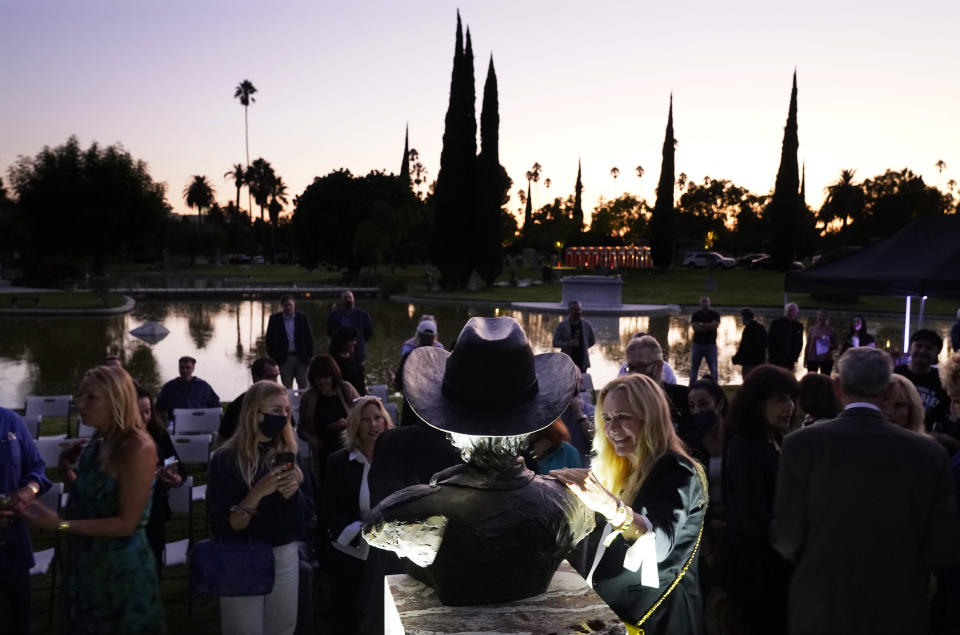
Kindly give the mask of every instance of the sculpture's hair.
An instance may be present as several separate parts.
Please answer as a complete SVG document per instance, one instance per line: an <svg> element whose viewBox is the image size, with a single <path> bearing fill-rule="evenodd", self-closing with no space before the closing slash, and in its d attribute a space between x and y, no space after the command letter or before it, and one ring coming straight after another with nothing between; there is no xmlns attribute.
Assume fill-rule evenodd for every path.
<svg viewBox="0 0 960 635"><path fill-rule="evenodd" d="M259 429L260 413L261 405L267 400L282 395L287 397L287 390L282 384L268 380L262 380L253 384L244 395L243 403L237 422L236 431L219 449L234 449L239 470L248 487L253 487L253 480L260 465L261 458L257 433ZM267 461L274 453L283 451L297 453L298 447L288 412L286 427L284 426L273 448L262 458Z"/></svg>
<svg viewBox="0 0 960 635"><path fill-rule="evenodd" d="M925 416L924 406L917 390L912 382L904 376L897 374L893 374L890 379L894 390L901 390L908 407L908 413L907 424L905 428L918 433L925 433L925 426L924 422ZM890 395L891 400L894 395Z"/></svg>
<svg viewBox="0 0 960 635"><path fill-rule="evenodd" d="M481 468L502 471L513 468L522 449L527 445L528 434L509 436L482 436L453 433L448 433L449 440L460 451L462 459L467 463L471 463Z"/></svg>
<svg viewBox="0 0 960 635"><path fill-rule="evenodd" d="M670 452L683 456L694 465L706 493L706 477L700 464L692 459L674 430L666 396L657 382L641 374L632 374L618 377L607 384L599 393L595 415L594 457L591 462L591 470L605 487L622 499L632 501L658 459ZM614 391L623 391L632 415L641 421L633 454L625 457L617 455L614 446L607 437L604 410L605 398Z"/></svg>
<svg viewBox="0 0 960 635"><path fill-rule="evenodd" d="M346 420L346 425L344 429L341 433L341 437L344 447L349 451L359 448L359 440L358 433L364 409L370 405L375 405L384 420L384 431L393 427L392 419L384 405L379 398L372 396L365 396L354 400Z"/></svg>

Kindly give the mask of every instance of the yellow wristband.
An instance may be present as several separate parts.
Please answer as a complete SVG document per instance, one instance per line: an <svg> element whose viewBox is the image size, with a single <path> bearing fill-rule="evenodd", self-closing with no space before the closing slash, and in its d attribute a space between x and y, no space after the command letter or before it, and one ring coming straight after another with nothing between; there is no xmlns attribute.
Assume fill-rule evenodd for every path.
<svg viewBox="0 0 960 635"><path fill-rule="evenodd" d="M70 523L67 521L61 521L57 526L56 533L67 533L70 529Z"/></svg>

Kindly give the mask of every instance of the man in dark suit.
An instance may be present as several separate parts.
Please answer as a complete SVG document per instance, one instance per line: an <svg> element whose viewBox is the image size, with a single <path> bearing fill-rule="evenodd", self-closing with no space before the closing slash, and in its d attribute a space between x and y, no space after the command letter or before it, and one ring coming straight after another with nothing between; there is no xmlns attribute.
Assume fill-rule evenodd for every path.
<svg viewBox="0 0 960 635"><path fill-rule="evenodd" d="M786 437L781 455L771 534L773 547L796 565L790 588L788 617L790 634L926 633L929 610L929 582L932 569L960 562L960 527L947 454L930 438L898 427L885 418L878 407L888 390L893 363L882 350L863 347L849 349L839 361L839 384L846 407L838 418L802 429Z"/></svg>
<svg viewBox="0 0 960 635"><path fill-rule="evenodd" d="M277 362L280 368L281 381L285 387L292 388L295 377L300 390L308 388L307 369L313 355L314 347L313 335L308 318L304 313L295 311L295 299L290 295L283 295L281 299L282 311L271 315L269 319L266 335L266 344L268 356Z"/></svg>
<svg viewBox="0 0 960 635"><path fill-rule="evenodd" d="M782 367L788 370L793 370L802 350L804 330L803 325L798 321L799 309L798 305L792 302L785 305L783 316L772 321L769 328L766 342L769 355L769 363Z"/></svg>

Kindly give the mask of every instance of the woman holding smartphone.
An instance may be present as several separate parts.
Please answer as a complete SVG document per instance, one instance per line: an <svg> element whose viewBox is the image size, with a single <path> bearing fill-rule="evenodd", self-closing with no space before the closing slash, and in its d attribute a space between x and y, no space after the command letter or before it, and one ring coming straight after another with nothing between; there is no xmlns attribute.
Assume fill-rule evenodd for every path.
<svg viewBox="0 0 960 635"><path fill-rule="evenodd" d="M180 487L187 475L179 459L172 441L163 422L154 414L153 403L150 393L140 386L136 386L139 412L148 433L155 443L157 450L156 480L153 491L151 514L146 529L146 535L155 556L158 577L160 577L163 564L163 553L165 545L165 526L171 515L169 500L169 489Z"/></svg>
<svg viewBox="0 0 960 635"><path fill-rule="evenodd" d="M258 381L245 394L235 433L211 458L208 483L209 515L212 533L216 536L248 536L269 542L274 547L275 577L272 591L262 597L220 597L221 629L225 634L292 634L296 628L299 573L299 559L296 541L302 533L305 520L312 514L312 500L300 490L304 476L296 460L297 443L290 422L290 407L287 389L274 381Z"/></svg>

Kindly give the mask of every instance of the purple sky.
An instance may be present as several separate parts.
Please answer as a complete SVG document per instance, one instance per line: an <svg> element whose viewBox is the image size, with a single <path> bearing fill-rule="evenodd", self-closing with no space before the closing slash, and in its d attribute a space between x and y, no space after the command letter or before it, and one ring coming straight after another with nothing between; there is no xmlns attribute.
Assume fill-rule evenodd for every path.
<svg viewBox="0 0 960 635"><path fill-rule="evenodd" d="M554 185L534 187L534 204L572 193L578 156L583 159L585 207L627 191L653 200L670 91L674 96L678 170L693 179L727 178L760 194L773 188L794 67L798 68L800 161L806 160L808 203L819 206L823 190L845 168L856 169L858 180L907 166L938 187L960 176L960 126L957 122L960 5L955 2L793 2L789 11L765 1L645 3L461 1L458 5L475 43L478 108L489 55L493 54L499 80L501 160L513 180L511 210L520 207L516 195L532 162L539 161ZM207 175L224 205L235 193L222 174L244 158L242 108L233 97L234 86L247 77L259 90L250 111L250 158L266 157L296 195L315 177L342 166L360 175L372 169L399 170L405 123L432 181L437 174L452 59L456 4L434 0L410 2L296 2L0 0L0 174L21 156L78 135L81 144L121 142L137 158L147 162L154 179L168 183L168 199L176 211L186 211L181 192L193 174ZM933 164L942 159L949 166L941 175ZM609 173L614 165L622 172L615 184ZM643 165L647 175L637 180L636 166Z"/></svg>

